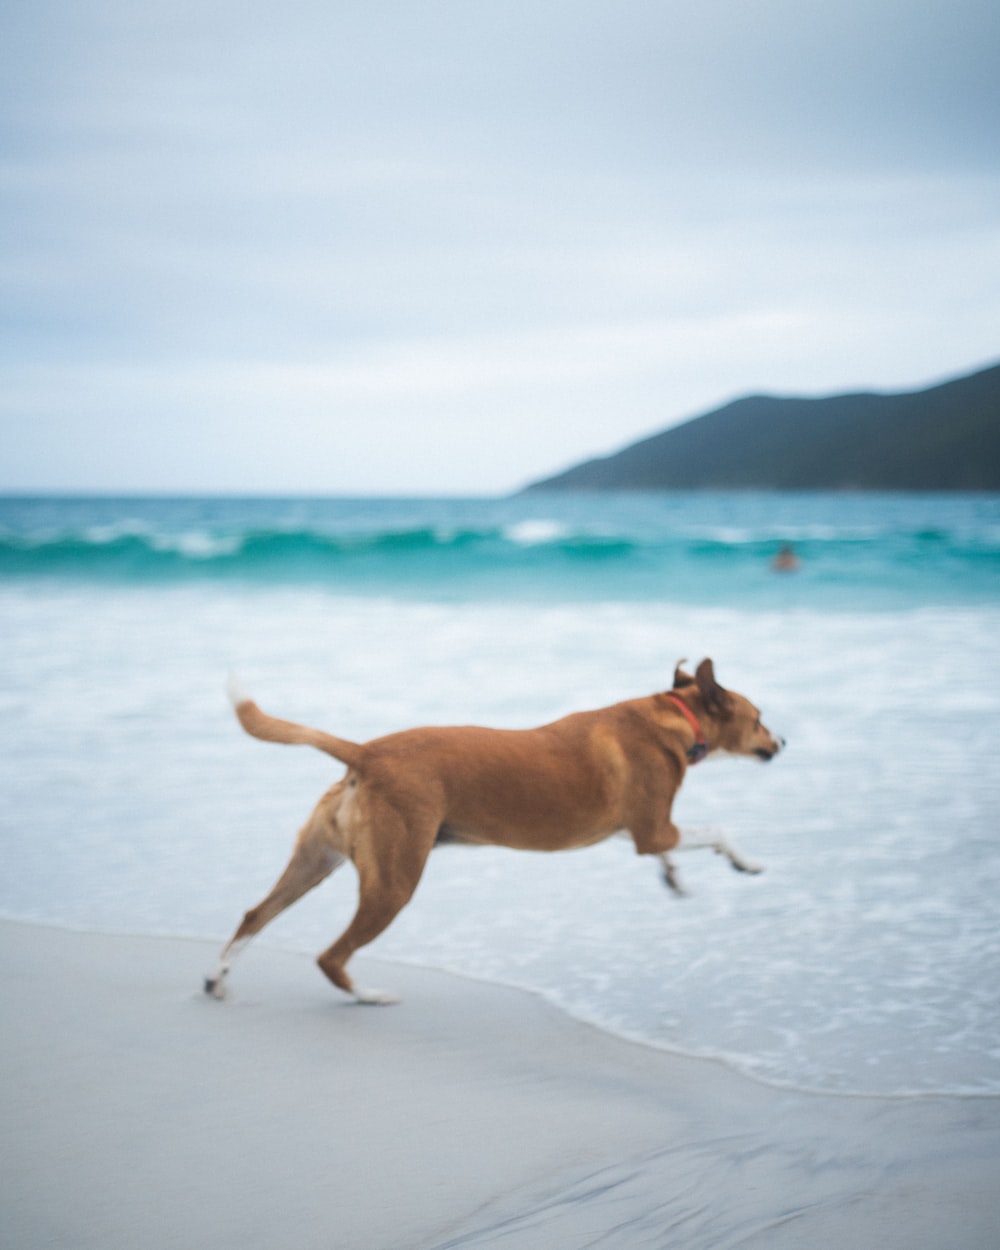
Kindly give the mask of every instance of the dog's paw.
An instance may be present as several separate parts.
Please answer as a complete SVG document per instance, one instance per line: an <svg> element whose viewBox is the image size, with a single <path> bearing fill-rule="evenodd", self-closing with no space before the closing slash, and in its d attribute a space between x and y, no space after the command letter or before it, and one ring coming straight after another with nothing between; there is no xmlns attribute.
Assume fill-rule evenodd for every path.
<svg viewBox="0 0 1000 1250"><path fill-rule="evenodd" d="M352 992L354 1000L358 1005L375 1006L386 1006L398 1004L401 1000L396 995L384 991L369 989L356 989Z"/></svg>
<svg viewBox="0 0 1000 1250"><path fill-rule="evenodd" d="M754 875L762 873L765 869L764 865L739 858L732 858L730 861L734 869L739 872Z"/></svg>
<svg viewBox="0 0 1000 1250"><path fill-rule="evenodd" d="M688 891L682 886L676 868L672 862L663 856L661 860L663 871L663 880L665 885L678 897L689 897Z"/></svg>
<svg viewBox="0 0 1000 1250"><path fill-rule="evenodd" d="M218 978L206 977L203 986L205 994L219 1001L225 1000L228 995L228 992L223 978Z"/></svg>

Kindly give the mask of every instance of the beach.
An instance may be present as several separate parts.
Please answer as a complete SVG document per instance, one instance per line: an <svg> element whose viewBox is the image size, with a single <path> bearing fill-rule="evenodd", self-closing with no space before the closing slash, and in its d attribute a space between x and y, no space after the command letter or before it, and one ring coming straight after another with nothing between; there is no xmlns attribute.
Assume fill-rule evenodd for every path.
<svg viewBox="0 0 1000 1250"><path fill-rule="evenodd" d="M0 963L4 1008L0 1034L0 1246L5 1250L257 1250L422 1250L494 1246L507 1250L996 1248L1000 1217L1000 1054L997 1045L1000 849L996 834L1000 648L1000 499L748 498L724 495L671 498L443 500L0 500L0 848ZM565 856L447 846L433 853L411 903L351 965L361 984L399 993L399 1007L358 1007L333 990L312 963L351 920L358 878L349 866L276 919L237 961L224 1004L205 997L202 982L241 916L271 888L313 803L341 774L322 753L263 745L240 732L222 688L231 668L267 711L362 741L419 723L524 727L666 688L680 657L712 656L721 682L752 699L789 748L768 767L721 759L690 770L673 811L681 828L717 827L767 871L748 878L706 852L678 858L687 897L678 900L624 837ZM793 541L803 569L777 579L769 561L782 542Z"/></svg>
<svg viewBox="0 0 1000 1250"><path fill-rule="evenodd" d="M3 921L0 927L5 1022L0 1032L3 1102L1 1244L19 1249L104 1250L192 1246L442 1250L446 1247L712 1247L864 1247L951 1250L994 1247L1000 1222L1000 1100L991 1098L890 1098L817 1095L768 1087L717 1064L636 1045L571 1020L536 995L434 971L359 957L357 967L366 980L400 992L404 1002L392 1008L361 1008L330 992L308 957L258 944L232 999L220 1004L200 992L200 978L215 952L208 942L172 938L113 936Z"/></svg>

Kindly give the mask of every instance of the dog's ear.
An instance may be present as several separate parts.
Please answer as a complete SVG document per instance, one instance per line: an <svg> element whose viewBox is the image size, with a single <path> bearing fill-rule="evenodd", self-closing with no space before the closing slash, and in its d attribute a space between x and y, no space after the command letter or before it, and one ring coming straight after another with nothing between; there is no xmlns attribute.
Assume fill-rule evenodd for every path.
<svg viewBox="0 0 1000 1250"><path fill-rule="evenodd" d="M706 658L697 666L695 679L707 712L725 719L732 714L732 699L730 694L718 684L715 678L712 659Z"/></svg>
<svg viewBox="0 0 1000 1250"><path fill-rule="evenodd" d="M677 690L694 684L695 680L692 676L683 670L681 666L686 663L685 659L678 661L675 669L673 683L673 689Z"/></svg>

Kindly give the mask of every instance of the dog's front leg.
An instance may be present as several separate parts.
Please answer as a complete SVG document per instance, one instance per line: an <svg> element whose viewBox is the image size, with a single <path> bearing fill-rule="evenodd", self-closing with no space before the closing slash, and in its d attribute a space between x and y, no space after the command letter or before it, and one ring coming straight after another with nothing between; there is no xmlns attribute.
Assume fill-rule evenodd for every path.
<svg viewBox="0 0 1000 1250"><path fill-rule="evenodd" d="M687 892L680 883L676 868L669 852L663 852L659 857L663 872L664 883L679 897L687 897Z"/></svg>
<svg viewBox="0 0 1000 1250"><path fill-rule="evenodd" d="M726 857L732 867L738 871L750 874L757 874L763 871L763 866L747 859L731 844L720 830L708 827L682 831L677 850L710 849Z"/></svg>
<svg viewBox="0 0 1000 1250"><path fill-rule="evenodd" d="M662 817L658 820L652 819L635 820L629 831L634 841L637 852L641 855L655 855L660 862L665 884L677 895L683 897L686 893L680 883L676 868L671 857L672 852L682 844L682 833L671 820Z"/></svg>
<svg viewBox="0 0 1000 1250"><path fill-rule="evenodd" d="M681 831L678 843L674 850L710 849L726 857L735 870L750 874L757 874L763 871L763 866L747 859L733 847L722 832L716 829L706 827L697 829ZM676 867L672 858L672 852L664 852L659 855L665 883L673 892L682 897L686 896L687 892L680 883Z"/></svg>

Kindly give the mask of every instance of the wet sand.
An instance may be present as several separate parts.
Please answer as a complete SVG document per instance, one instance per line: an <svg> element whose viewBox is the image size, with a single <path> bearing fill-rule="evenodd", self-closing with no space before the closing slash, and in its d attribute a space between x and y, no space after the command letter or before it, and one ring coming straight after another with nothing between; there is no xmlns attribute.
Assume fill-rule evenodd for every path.
<svg viewBox="0 0 1000 1250"><path fill-rule="evenodd" d="M220 1004L199 992L216 947L200 941L94 935L5 922L0 923L3 1022L0 1028L0 1244L23 1250L161 1250L172 1249L427 1250L460 1247L634 1250L638 1247L792 1249L993 1250L1000 1236L1000 1099L877 1099L813 1095L768 1088L714 1063L674 1056L624 1042L572 1021L534 995L362 957L353 966L362 981L401 992L402 1006L361 1008L335 994L306 957L254 946L233 972L233 998Z"/></svg>

